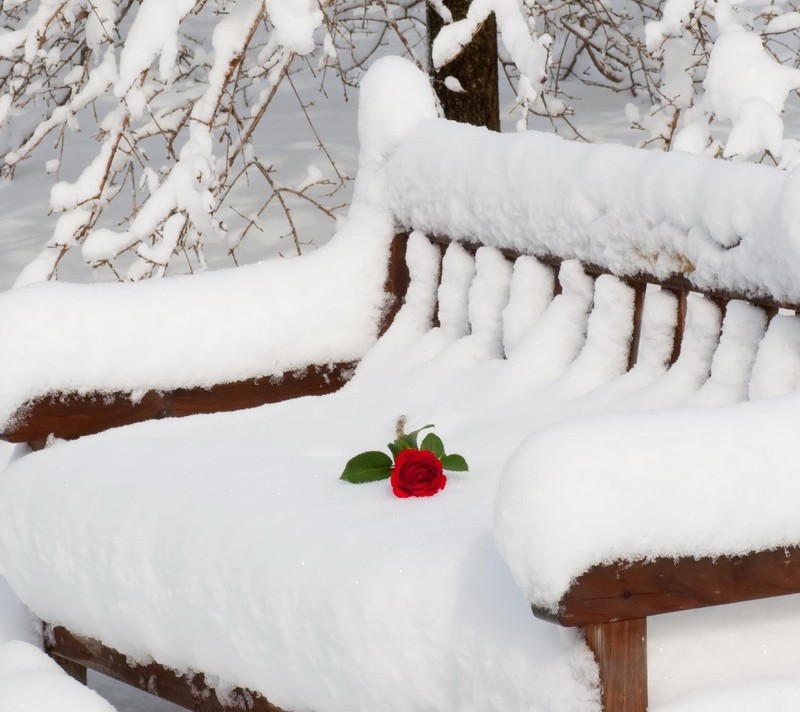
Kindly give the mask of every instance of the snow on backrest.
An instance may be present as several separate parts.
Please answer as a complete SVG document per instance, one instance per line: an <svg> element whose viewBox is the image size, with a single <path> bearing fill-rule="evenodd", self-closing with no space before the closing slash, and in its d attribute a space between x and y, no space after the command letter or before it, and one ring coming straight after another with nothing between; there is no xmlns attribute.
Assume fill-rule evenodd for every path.
<svg viewBox="0 0 800 712"><path fill-rule="evenodd" d="M633 310L634 298L633 289L609 275L602 275L595 281L593 307L588 318L586 344L569 370L568 391L576 395L587 391L625 372L628 364L629 349L633 326Z"/></svg>
<svg viewBox="0 0 800 712"><path fill-rule="evenodd" d="M440 256L438 248L432 245L422 233L413 232L408 239L405 257L410 279L402 307L379 342L383 349L395 347L395 343L399 345L418 338L429 329L436 306L436 296L440 278Z"/></svg>
<svg viewBox="0 0 800 712"><path fill-rule="evenodd" d="M585 344L588 316L592 303L594 283L577 262L567 261L561 265L558 277L562 292L551 301L542 315L520 340L508 359L524 366L524 374L520 373L520 386L545 384L554 380L572 363Z"/></svg>
<svg viewBox="0 0 800 712"><path fill-rule="evenodd" d="M772 319L765 335L760 344L751 376L749 395L751 399L755 399L786 394L800 386L800 319L794 316L780 314Z"/></svg>
<svg viewBox="0 0 800 712"><path fill-rule="evenodd" d="M503 311L503 341L504 351L508 356L544 312L553 298L555 285L555 272L531 256L520 256L514 264L508 303Z"/></svg>
<svg viewBox="0 0 800 712"><path fill-rule="evenodd" d="M664 369L668 363L672 353L676 326L677 298L674 294L663 290L650 290L647 294L644 304L644 308L637 365L649 368Z"/></svg>
<svg viewBox="0 0 800 712"><path fill-rule="evenodd" d="M358 389L362 391L377 387L393 379L402 380L408 370L416 368L419 364L408 356L408 345L418 341L430 329L436 307L437 291L440 281L441 254L438 246L432 245L423 234L416 232L409 236L406 253L406 260L409 271L409 286L402 306L384 335L378 341L364 356L358 365L358 377L345 386L353 393Z"/></svg>
<svg viewBox="0 0 800 712"><path fill-rule="evenodd" d="M469 288L475 275L475 260L460 245L453 243L447 249L442 262L442 278L438 293L438 320L443 331L452 338L457 338L469 333L468 301L467 297Z"/></svg>
<svg viewBox="0 0 800 712"><path fill-rule="evenodd" d="M710 300L695 294L690 294L688 298L686 324L686 328L680 356L675 365L675 370L682 370L699 386L709 377L712 359L718 343L721 323L721 313L719 307Z"/></svg>
<svg viewBox="0 0 800 712"><path fill-rule="evenodd" d="M426 232L541 256L550 255L600 266L621 277L645 272L661 279L674 275L683 276L698 288L772 297L780 301L800 303L800 225L792 216L798 197L793 174L762 165L740 164L684 153L663 153L614 145L586 145L535 131L505 135L440 119L421 120L408 132L382 168L387 205L400 224Z"/></svg>
<svg viewBox="0 0 800 712"><path fill-rule="evenodd" d="M747 397L750 377L759 344L767 327L767 315L763 310L743 302L734 300L728 303L722 326L722 333L712 361L710 377L692 401L697 404L720 404L739 401Z"/></svg>
<svg viewBox="0 0 800 712"><path fill-rule="evenodd" d="M473 338L491 357L498 358L502 356L502 325L501 314L508 301L512 270L512 266L497 249L482 247L476 253L476 275L469 292L468 314Z"/></svg>
<svg viewBox="0 0 800 712"><path fill-rule="evenodd" d="M687 298L686 324L680 346L680 355L672 367L648 389L651 400L667 406L684 402L689 397L694 394L709 377L713 355L718 343L721 319L719 307L710 300L697 294L689 294Z"/></svg>

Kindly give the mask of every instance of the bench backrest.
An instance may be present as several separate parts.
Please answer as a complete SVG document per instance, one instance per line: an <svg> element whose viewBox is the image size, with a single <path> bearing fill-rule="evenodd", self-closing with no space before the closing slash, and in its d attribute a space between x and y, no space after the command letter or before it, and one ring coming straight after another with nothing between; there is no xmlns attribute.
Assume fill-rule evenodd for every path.
<svg viewBox="0 0 800 712"><path fill-rule="evenodd" d="M275 376L222 383L209 388L184 388L171 391L151 390L134 398L126 393L50 393L24 404L12 420L12 426L0 435L10 442L25 442L40 448L49 436L71 439L122 425L145 420L242 409L305 395L320 395L335 391L345 383L353 373L356 362L319 365ZM780 309L796 312L800 306L765 294L751 295L716 289L700 289L684 275L672 275L662 279L646 272L617 278L632 289L634 294L628 364L628 370L637 363L643 316L648 290L658 289L673 295L675 307L673 345L667 366L674 364L680 356L686 322L688 294L700 295L715 305L723 316L730 301L744 302L763 311L766 320L772 319ZM409 283L409 275L405 260L405 250L409 232L397 234L392 242L387 273L386 290L390 297L380 329L381 333L387 329L400 307ZM564 259L552 255L498 248L511 264L523 256L532 256L553 271L555 294L561 292L557 274ZM592 277L611 274L608 268L582 262L583 272ZM482 245L478 241L466 240L458 243L473 256ZM452 240L447 236L437 235L430 238L444 252Z"/></svg>

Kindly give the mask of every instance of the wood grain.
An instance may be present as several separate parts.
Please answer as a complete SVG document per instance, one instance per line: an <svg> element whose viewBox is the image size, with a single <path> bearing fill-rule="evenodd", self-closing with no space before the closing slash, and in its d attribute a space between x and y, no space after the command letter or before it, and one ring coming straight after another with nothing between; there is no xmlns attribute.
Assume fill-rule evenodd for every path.
<svg viewBox="0 0 800 712"><path fill-rule="evenodd" d="M601 688L602 709L606 712L646 712L648 703L647 670L646 619L634 619L611 623L592 624L585 628L586 642L594 654L598 664Z"/></svg>
<svg viewBox="0 0 800 712"><path fill-rule="evenodd" d="M356 363L336 363L330 366L311 366L304 370L286 372L277 377L268 377L215 385L210 388L184 388L166 392L149 391L136 401L123 393L66 394L45 396L27 403L18 411L2 438L10 442L29 443L35 448L43 445L50 433L61 439L71 439L144 420L237 410L309 395L323 395L337 390L352 376Z"/></svg>
<svg viewBox="0 0 800 712"><path fill-rule="evenodd" d="M680 356L684 332L685 330L687 310L687 291L671 289L667 290L673 293L677 300L676 310L675 329L673 337L673 346L669 361L669 365L674 365Z"/></svg>
<svg viewBox="0 0 800 712"><path fill-rule="evenodd" d="M581 626L642 618L652 615L789 594L800 593L800 546L741 555L697 558L683 557L674 559L665 557L635 562L619 562L594 566L576 580L560 602L557 615L534 608L536 616L567 626Z"/></svg>

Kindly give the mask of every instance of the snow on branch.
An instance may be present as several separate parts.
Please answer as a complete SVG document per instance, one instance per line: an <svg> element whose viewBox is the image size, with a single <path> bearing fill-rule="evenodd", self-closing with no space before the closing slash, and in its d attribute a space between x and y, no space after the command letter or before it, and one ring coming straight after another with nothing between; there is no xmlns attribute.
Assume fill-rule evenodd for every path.
<svg viewBox="0 0 800 712"><path fill-rule="evenodd" d="M251 230L261 230L259 219L268 206L277 206L296 252L303 243L290 211L300 203L334 219L343 199L330 200L349 180L326 149L307 109L312 100L300 93L289 72L293 65L318 71L321 88L329 69L341 77L345 91L359 79L365 59L352 48L374 42L373 51L383 47L387 29L402 34L412 54L425 37L417 28L419 22L397 3L382 0L385 16L376 23L365 21L363 0L140 0L20 0L0 6L0 152L3 173L10 178L31 156L44 154L48 171L62 178L51 188L50 209L62 215L43 250L20 275L18 285L55 277L63 257L77 248L86 264L111 271L119 280L161 276L180 259L180 271L206 268L204 247L211 239L227 245L233 263L240 240ZM325 164L310 164L321 176L296 190L297 178L281 179L266 154L258 131L271 103L281 91L295 98ZM242 215L232 202L246 183L266 196L260 209ZM77 134L94 136L94 147Z"/></svg>
<svg viewBox="0 0 800 712"><path fill-rule="evenodd" d="M290 214L300 206L333 220L345 202L342 189L348 181L314 123L310 105L328 96L331 74L348 100L365 70L384 49L405 54L420 68L426 63L425 0L18 0L0 5L0 168L6 178L33 169L37 158L56 179L49 207L61 217L43 249L19 278L18 284L56 277L63 258L71 252L122 281L206 268L206 246L218 242L238 265L237 251L245 236L264 229L272 213L296 252L300 253L304 220ZM800 139L784 125L784 114L800 97L800 15L792 4L765 0L565 0L556 4L530 0L472 0L465 19L454 22L445 0L426 0L446 24L432 45L432 63L439 68L455 57L492 13L502 39L499 60L516 96L517 129L525 129L530 116L544 118L558 134L591 142L595 137L585 114L596 102L580 102L585 86L593 96L611 98L633 132L628 142L655 149L689 151L737 161L763 162L789 169L800 164ZM282 140L268 110L278 97L296 102L298 120L309 124L309 159L300 169L320 176L306 185L297 173L290 177L270 153ZM462 88L456 77L448 77L450 91Z"/></svg>
<svg viewBox="0 0 800 712"><path fill-rule="evenodd" d="M525 114L541 94L546 76L551 38L547 33L537 38L526 20L516 0L472 0L465 19L445 25L435 39L432 46L432 65L438 69L454 59L476 34L481 26L492 13L496 16L498 29L504 46L520 75L517 87L517 99Z"/></svg>

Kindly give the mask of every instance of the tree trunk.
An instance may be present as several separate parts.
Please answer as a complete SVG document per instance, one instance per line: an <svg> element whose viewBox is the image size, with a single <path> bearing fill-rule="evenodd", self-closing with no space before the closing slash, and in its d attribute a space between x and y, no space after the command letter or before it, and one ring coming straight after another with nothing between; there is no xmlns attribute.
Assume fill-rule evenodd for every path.
<svg viewBox="0 0 800 712"><path fill-rule="evenodd" d="M484 126L496 131L500 130L498 83L497 34L495 17L493 13L482 25L473 39L456 58L437 71L429 60L429 69L435 90L441 102L446 118L479 126ZM431 45L443 24L437 12L428 4L427 15L429 54ZM451 11L454 21L464 19L471 0L446 0L445 4ZM463 88L463 92L452 91L445 86L444 79L449 76L456 78Z"/></svg>

